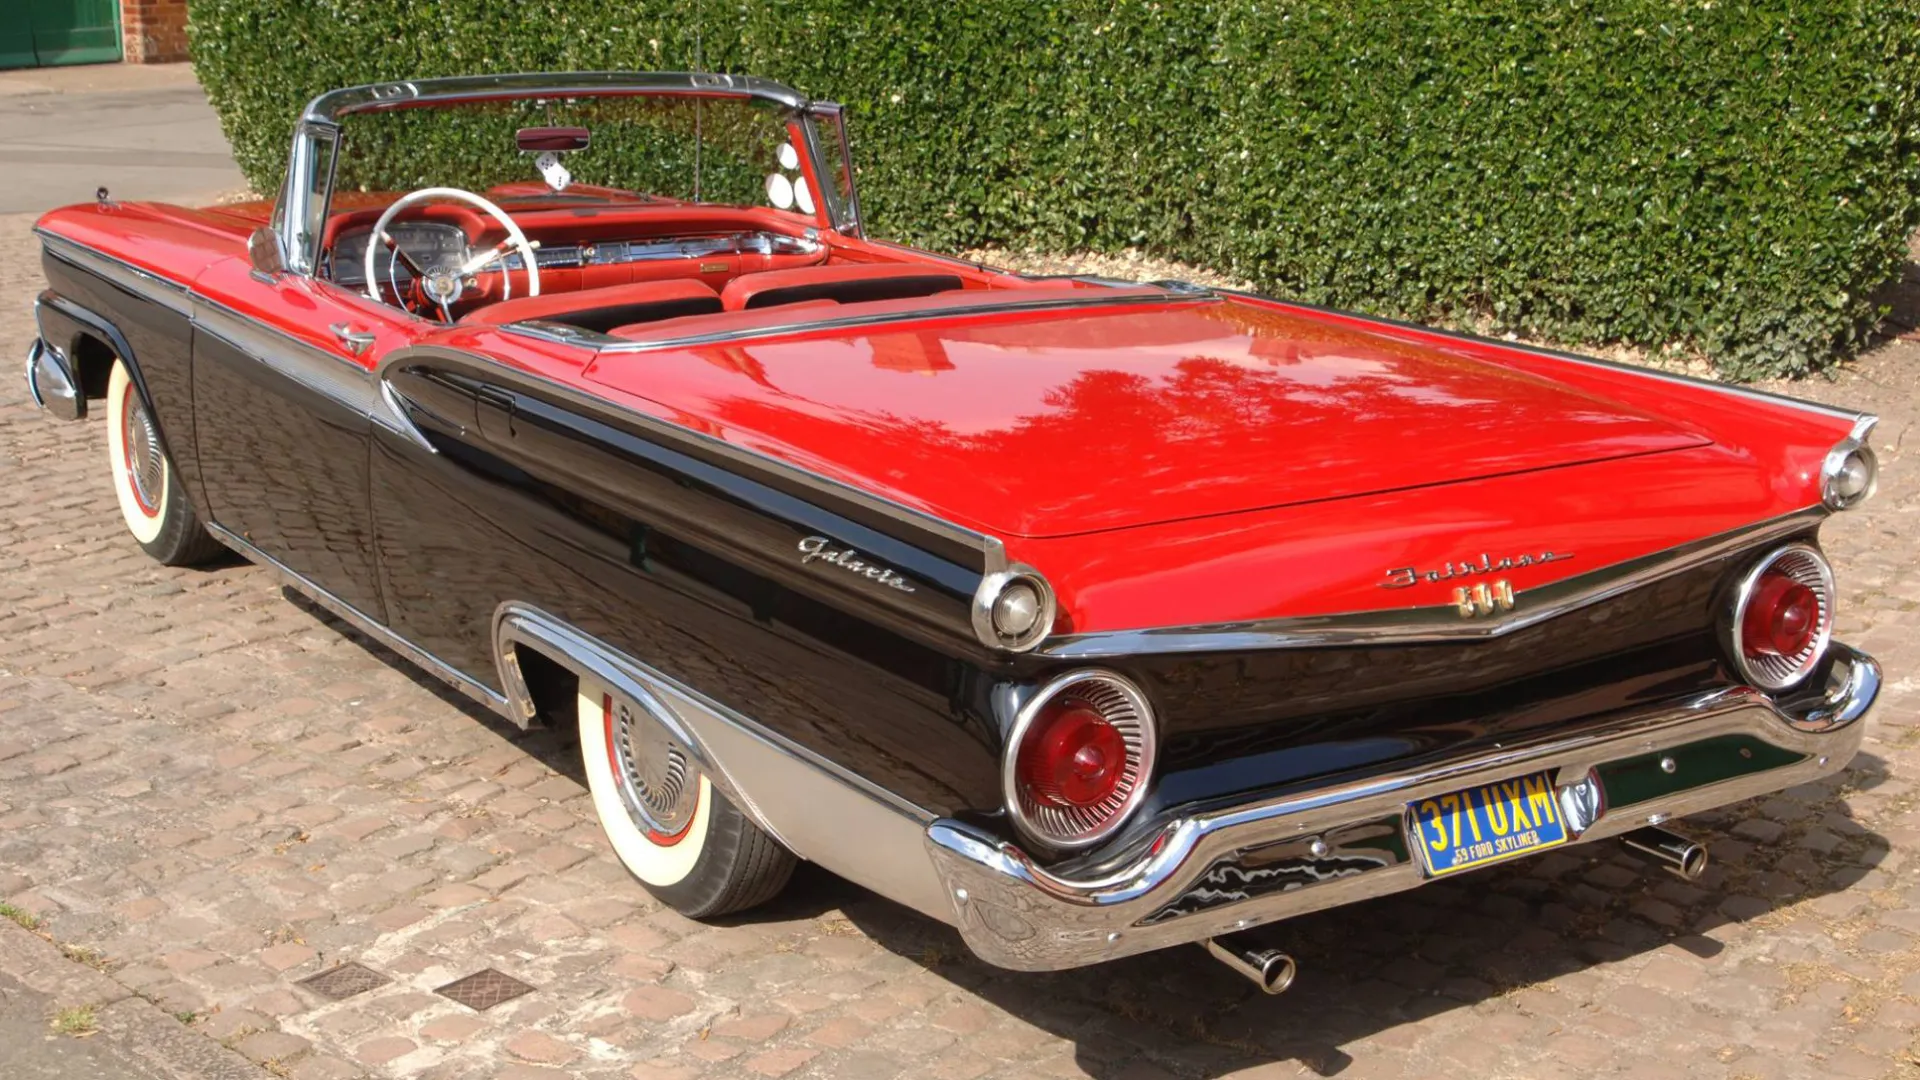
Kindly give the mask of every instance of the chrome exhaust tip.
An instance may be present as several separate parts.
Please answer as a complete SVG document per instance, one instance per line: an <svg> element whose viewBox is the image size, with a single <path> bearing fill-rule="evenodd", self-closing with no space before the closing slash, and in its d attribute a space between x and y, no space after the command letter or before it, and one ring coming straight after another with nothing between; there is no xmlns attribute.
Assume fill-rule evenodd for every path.
<svg viewBox="0 0 1920 1080"><path fill-rule="evenodd" d="M1661 865L1684 880L1696 881L1705 871L1709 862L1708 850L1704 845L1685 836L1657 826L1648 826L1621 836L1622 843L1630 850Z"/></svg>
<svg viewBox="0 0 1920 1080"><path fill-rule="evenodd" d="M1236 935L1210 938L1201 942L1208 953L1232 970L1253 982L1266 994L1279 995L1291 987L1297 973L1297 965L1293 957L1282 951L1257 945Z"/></svg>

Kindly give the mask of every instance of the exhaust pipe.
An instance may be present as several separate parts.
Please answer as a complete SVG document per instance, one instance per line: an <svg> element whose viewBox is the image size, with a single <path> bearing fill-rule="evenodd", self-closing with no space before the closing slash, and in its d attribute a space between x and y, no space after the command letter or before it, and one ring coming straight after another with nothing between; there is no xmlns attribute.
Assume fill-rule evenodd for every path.
<svg viewBox="0 0 1920 1080"><path fill-rule="evenodd" d="M1694 840L1661 827L1649 826L1627 833L1621 838L1624 845L1636 853L1661 865L1684 880L1695 881L1704 873L1709 861L1707 848Z"/></svg>
<svg viewBox="0 0 1920 1080"><path fill-rule="evenodd" d="M1286 991L1292 984L1297 972L1296 962L1290 955L1280 950L1263 947L1253 943L1240 934L1204 939L1201 943L1209 954L1237 973L1255 983L1266 994L1277 995Z"/></svg>

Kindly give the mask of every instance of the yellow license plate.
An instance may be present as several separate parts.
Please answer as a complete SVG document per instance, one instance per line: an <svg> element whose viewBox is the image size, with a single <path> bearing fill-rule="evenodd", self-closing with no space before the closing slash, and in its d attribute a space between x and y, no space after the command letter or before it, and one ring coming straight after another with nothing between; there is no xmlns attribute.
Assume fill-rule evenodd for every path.
<svg viewBox="0 0 1920 1080"><path fill-rule="evenodd" d="M1486 784L1408 804L1412 838L1421 851L1429 876L1439 876L1497 862L1565 844L1569 840L1549 772Z"/></svg>

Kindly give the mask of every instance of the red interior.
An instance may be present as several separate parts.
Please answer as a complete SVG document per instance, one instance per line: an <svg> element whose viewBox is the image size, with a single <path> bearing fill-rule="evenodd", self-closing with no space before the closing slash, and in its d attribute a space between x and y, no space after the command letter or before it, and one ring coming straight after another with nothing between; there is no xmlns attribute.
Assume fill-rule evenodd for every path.
<svg viewBox="0 0 1920 1080"><path fill-rule="evenodd" d="M665 257L585 265L540 267L541 296L529 297L526 271L495 267L476 275L452 313L464 325L497 325L534 320L560 321L584 329L624 336L658 322L776 307L816 309L831 304L876 303L985 289L1034 287L1034 281L905 249L884 248L821 232L796 215L768 208L711 207L661 201L590 205L556 205L531 198L524 185L487 192L543 250L613 243L640 244L766 234L818 245L815 252L728 252L697 257ZM456 203L432 203L409 209L399 221L448 223L461 229L471 251L480 252L506 240L504 229L487 214ZM372 228L389 199L362 197L328 220L327 250Z"/></svg>

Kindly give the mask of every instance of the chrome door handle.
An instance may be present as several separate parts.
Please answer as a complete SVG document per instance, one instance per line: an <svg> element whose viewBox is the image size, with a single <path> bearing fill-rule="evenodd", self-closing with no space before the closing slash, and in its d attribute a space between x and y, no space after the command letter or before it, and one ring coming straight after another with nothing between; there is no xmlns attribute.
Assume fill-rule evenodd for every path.
<svg viewBox="0 0 1920 1080"><path fill-rule="evenodd" d="M375 334L370 331L361 331L352 329L349 323L340 322L329 325L330 330L343 347L355 356L361 355L375 342Z"/></svg>

